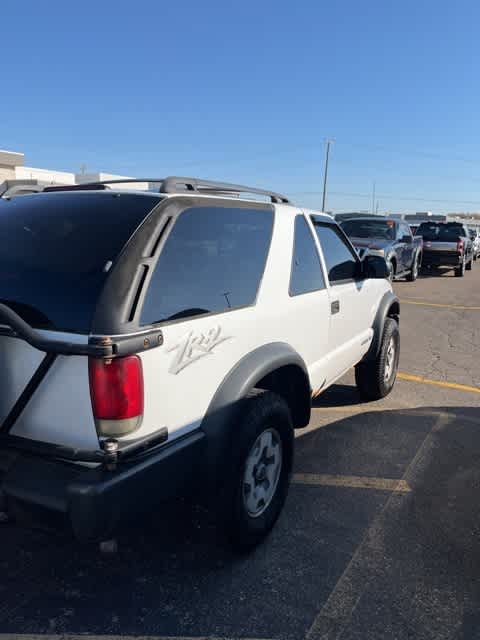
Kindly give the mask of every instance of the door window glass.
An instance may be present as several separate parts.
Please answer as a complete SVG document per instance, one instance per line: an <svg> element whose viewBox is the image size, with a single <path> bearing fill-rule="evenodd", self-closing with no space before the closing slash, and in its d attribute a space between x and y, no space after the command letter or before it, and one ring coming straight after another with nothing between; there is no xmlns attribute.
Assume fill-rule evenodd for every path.
<svg viewBox="0 0 480 640"><path fill-rule="evenodd" d="M330 283L334 284L340 281L356 279L358 271L358 261L353 251L342 236L340 231L331 225L319 223L314 221L314 227L320 242L327 268Z"/></svg>

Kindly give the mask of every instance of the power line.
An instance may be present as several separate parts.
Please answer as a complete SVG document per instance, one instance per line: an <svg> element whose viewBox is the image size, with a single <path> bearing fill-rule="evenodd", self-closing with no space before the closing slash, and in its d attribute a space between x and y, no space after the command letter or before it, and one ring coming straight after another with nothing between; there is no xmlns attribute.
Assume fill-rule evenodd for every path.
<svg viewBox="0 0 480 640"><path fill-rule="evenodd" d="M447 199L441 199L421 197L389 195L381 194L376 194L377 199L392 199L404 201L416 201L429 203L448 204L466 204L480 206L480 201L459 200ZM373 194L358 193L354 192L330 191L331 195L345 196L371 199ZM289 192L289 195L321 195L322 192L318 191L299 191L295 192Z"/></svg>

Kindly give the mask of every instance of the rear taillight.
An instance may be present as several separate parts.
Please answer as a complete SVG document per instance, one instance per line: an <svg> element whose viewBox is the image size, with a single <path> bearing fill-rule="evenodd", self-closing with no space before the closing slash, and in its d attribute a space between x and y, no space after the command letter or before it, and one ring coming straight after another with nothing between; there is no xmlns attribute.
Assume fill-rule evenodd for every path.
<svg viewBox="0 0 480 640"><path fill-rule="evenodd" d="M463 253L464 249L464 241L461 239L460 238L457 242L457 250L459 253Z"/></svg>
<svg viewBox="0 0 480 640"><path fill-rule="evenodd" d="M140 427L142 421L144 406L144 389L142 364L139 356L128 356L107 361L94 358L89 358L89 378L92 407L97 429L99 435L112 437L125 435L134 431Z"/></svg>

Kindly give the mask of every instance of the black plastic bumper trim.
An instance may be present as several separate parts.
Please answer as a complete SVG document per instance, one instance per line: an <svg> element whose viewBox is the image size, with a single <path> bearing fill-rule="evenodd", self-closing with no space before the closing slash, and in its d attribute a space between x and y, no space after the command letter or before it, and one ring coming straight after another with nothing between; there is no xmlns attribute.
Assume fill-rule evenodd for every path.
<svg viewBox="0 0 480 640"><path fill-rule="evenodd" d="M52 443L45 442L8 434L0 435L0 447L16 450L30 455L48 460L61 460L71 462L98 463L105 463L110 459L104 450L100 449L85 450ZM117 460L119 464L127 461L136 456L141 456L149 453L168 440L168 431L165 427L153 433L126 443L118 442Z"/></svg>
<svg viewBox="0 0 480 640"><path fill-rule="evenodd" d="M3 477L0 487L8 500L21 500L24 507L42 507L50 511L67 515L76 536L81 541L101 540L110 535L121 522L136 516L145 510L151 510L160 502L180 495L184 495L195 489L202 470L205 433L199 429L158 448L118 466L114 471L106 470L102 465L89 470L75 465L20 453Z"/></svg>

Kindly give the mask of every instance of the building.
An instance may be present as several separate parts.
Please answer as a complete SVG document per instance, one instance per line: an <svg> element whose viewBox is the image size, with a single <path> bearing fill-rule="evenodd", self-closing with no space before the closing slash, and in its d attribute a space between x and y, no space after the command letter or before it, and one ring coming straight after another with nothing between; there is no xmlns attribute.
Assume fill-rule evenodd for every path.
<svg viewBox="0 0 480 640"><path fill-rule="evenodd" d="M93 173L76 173L24 166L24 153L0 150L0 187L3 186L4 193L23 193L40 190L49 185L70 185L113 180L131 179L131 177L101 172ZM147 190L150 185L146 182L135 183L134 188L141 190ZM132 188L131 184L126 183L115 185L120 189ZM3 190L0 188L0 195Z"/></svg>
<svg viewBox="0 0 480 640"><path fill-rule="evenodd" d="M60 171L21 166L16 168L15 179L37 180L42 183L59 184L68 185L75 184L75 176L73 173Z"/></svg>
<svg viewBox="0 0 480 640"><path fill-rule="evenodd" d="M128 180L132 178L128 176L123 176L101 172L96 173L79 173L75 174L75 184L84 184L90 182L102 182L110 180L119 180L123 179ZM149 190L149 183L145 182L138 182L140 183L135 183L134 188L140 190ZM133 184L125 183L116 185L116 188L121 189L131 189Z"/></svg>
<svg viewBox="0 0 480 640"><path fill-rule="evenodd" d="M16 152L0 150L0 183L6 180L34 180L46 184L75 184L75 177L74 173L52 170L24 166L24 154Z"/></svg>
<svg viewBox="0 0 480 640"><path fill-rule="evenodd" d="M0 182L7 180L15 179L16 167L23 167L24 161L24 154L10 151L0 150Z"/></svg>

